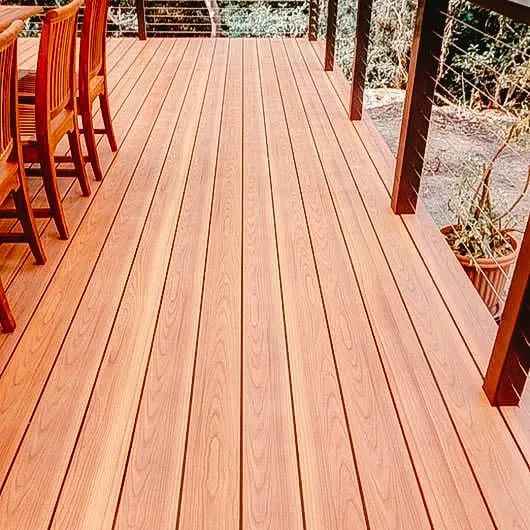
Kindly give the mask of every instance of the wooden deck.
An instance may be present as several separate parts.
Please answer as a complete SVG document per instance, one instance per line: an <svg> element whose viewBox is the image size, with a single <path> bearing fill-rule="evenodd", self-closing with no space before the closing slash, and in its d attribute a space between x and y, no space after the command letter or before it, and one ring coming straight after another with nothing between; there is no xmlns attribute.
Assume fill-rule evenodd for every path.
<svg viewBox="0 0 530 530"><path fill-rule="evenodd" d="M526 408L500 410L491 407L480 389L496 327L421 204L417 216L395 217L389 207L393 160L369 119L353 126L346 117L347 86L341 75L323 72L319 47L302 40L121 40L109 41L111 100L121 150L114 157L104 140L99 144L106 177L87 200L69 178L61 181L72 238L59 242L53 224L40 221L49 263L37 268L23 246L0 246L1 271L19 325L13 336L0 336L0 528L9 529L145 528L150 529L295 529L530 528L530 416ZM20 62L28 67L35 59L36 41L21 42ZM38 180L30 181L35 204L45 200Z"/></svg>

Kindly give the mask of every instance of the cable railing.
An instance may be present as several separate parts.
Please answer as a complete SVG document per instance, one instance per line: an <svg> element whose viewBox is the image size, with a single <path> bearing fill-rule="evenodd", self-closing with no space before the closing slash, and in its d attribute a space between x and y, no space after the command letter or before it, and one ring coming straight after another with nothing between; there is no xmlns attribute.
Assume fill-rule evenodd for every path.
<svg viewBox="0 0 530 530"><path fill-rule="evenodd" d="M193 36L197 37L278 36L298 37L304 35L307 30L309 3L305 0L140 0L136 0L136 9L138 17L139 38L158 37Z"/></svg>
<svg viewBox="0 0 530 530"><path fill-rule="evenodd" d="M307 33L309 10L309 0L110 0L110 6L108 22L108 34L117 37L130 37L137 36L141 39L153 37L301 37ZM66 3L68 0L4 0L3 4L40 5L46 8ZM29 21L24 36L38 36L42 16L38 16ZM80 9L80 24L82 21L83 9Z"/></svg>
<svg viewBox="0 0 530 530"><path fill-rule="evenodd" d="M135 37L139 35L138 19L137 10L135 4L135 0L110 0L110 7L108 17L107 33L111 36L128 37ZM37 5L45 8L52 8L69 2L66 0L3 0L1 3L5 5ZM43 13L32 18L26 22L26 27L23 36L28 37L34 37L40 35L40 31ZM78 26L80 32L84 13L84 6L82 6L79 12Z"/></svg>
<svg viewBox="0 0 530 530"><path fill-rule="evenodd" d="M391 204L395 214L414 214L420 196L427 205L439 206L431 212L446 239L491 313L500 323L484 387L492 404L509 405L519 404L530 367L530 231L528 216L530 196L530 3L526 0L473 0L418 0L414 21L402 16L403 2L382 3L377 0L357 0L356 4L344 2L348 10L355 6L354 22L350 13L336 15L346 8L336 0L328 0L325 26L326 49L324 60L325 70L332 70L338 57L344 60L344 48L352 51L346 74L351 81L349 113L352 120L360 120L373 89L389 83L378 83L374 70L381 61L381 51L375 49L373 40L385 32L400 32L388 45L395 69L393 86L405 95L397 105L401 118L400 132L396 136L396 162ZM411 32L405 47L402 39ZM348 27L337 26L347 20ZM440 200L446 198L445 208Z"/></svg>

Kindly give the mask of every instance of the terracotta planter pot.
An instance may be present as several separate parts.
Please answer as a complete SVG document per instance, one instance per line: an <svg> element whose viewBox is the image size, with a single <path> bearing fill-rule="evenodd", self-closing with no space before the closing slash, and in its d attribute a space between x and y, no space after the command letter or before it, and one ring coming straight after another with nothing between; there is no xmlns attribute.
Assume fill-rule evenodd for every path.
<svg viewBox="0 0 530 530"><path fill-rule="evenodd" d="M498 313L501 308L501 300L498 299L497 293L502 294L511 268L517 258L517 241L512 237L506 234L506 239L510 242L513 248L513 252L507 255L495 259L487 258L482 258L472 259L457 252L453 252L488 308L494 316ZM453 232L454 226L446 226L441 229L442 234L445 236Z"/></svg>

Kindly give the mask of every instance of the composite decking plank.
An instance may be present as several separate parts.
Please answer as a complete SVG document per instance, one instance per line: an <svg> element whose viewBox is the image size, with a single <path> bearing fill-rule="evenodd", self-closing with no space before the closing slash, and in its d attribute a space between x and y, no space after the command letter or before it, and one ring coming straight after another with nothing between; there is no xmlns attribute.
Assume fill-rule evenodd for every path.
<svg viewBox="0 0 530 530"><path fill-rule="evenodd" d="M243 235L243 385L242 508L242 528L258 530L262 529L295 530L303 528L303 522L288 369L271 194L269 179L269 169L256 40L246 40L244 46L244 142L243 146L244 164L243 210L244 214Z"/></svg>
<svg viewBox="0 0 530 530"><path fill-rule="evenodd" d="M490 313L452 252L448 250L445 239L441 237L438 229L423 202L419 199L415 215L402 215L402 220L421 256L429 273L433 279L463 337L476 364L484 378L487 369L498 327ZM365 113L364 120L353 122L365 149L370 156L390 195L392 189L395 164L395 157L377 129L369 114ZM530 459L530 416L527 411L528 406L520 407L503 407L499 409L528 465ZM338 70L327 73L345 108L347 108L349 95L349 84L342 73ZM314 42L313 46L323 66L324 42Z"/></svg>
<svg viewBox="0 0 530 530"><path fill-rule="evenodd" d="M161 99L166 92L171 80L171 74L162 70L169 51L161 48L154 59L152 66L144 71L149 84L142 83L136 86L134 105L138 106L138 98L147 91L147 98L137 117L136 125L123 143L110 172L102 184L77 232L72 238L66 257L61 263L17 348L15 355L0 380L0 436L1 444L0 463L1 477L4 481L14 455L27 427L65 336L108 233L118 211L123 197L131 182L131 174L149 137L150 128L160 111ZM0 500L0 518L5 519L15 526L16 520L11 511L19 508L19 500L26 498L23 491L30 486L34 477L14 474L2 493ZM39 449L46 450L45 437L37 437L37 447L28 447L31 463L38 464L31 456ZM47 505L55 503L52 499L46 498ZM34 504L35 511L45 508ZM32 510L28 510L27 517L31 517ZM39 424L33 424L34 429L39 429ZM24 460L20 464L23 470Z"/></svg>
<svg viewBox="0 0 530 530"><path fill-rule="evenodd" d="M241 354L241 235L242 196L242 40L231 40L225 44L229 47L224 97L210 107L214 112L217 104L223 107L219 142L204 288L190 416L178 528L183 529L200 528L239 529L240 417Z"/></svg>
<svg viewBox="0 0 530 530"><path fill-rule="evenodd" d="M176 171L176 161L187 167L187 159L180 160L179 143L176 127L181 118L181 108L189 103L185 98L202 42L178 40L163 69L176 73L135 175L135 180L128 191L118 217L100 257L61 353L69 362L70 370L76 355L81 359L76 368L78 372L87 374L87 381L96 379L92 394L90 383L75 390L77 412L65 410L60 415L81 418L85 403L90 399L52 523L52 528L107 528L112 526L126 464L145 372L150 358L150 351L186 178L186 171ZM206 44L197 67L198 80L203 84L211 62L211 45ZM119 251L121 260L114 259Z"/></svg>
<svg viewBox="0 0 530 530"><path fill-rule="evenodd" d="M482 378L454 321L400 217L394 215L388 205L388 193L356 131L342 117L343 109L338 97L334 92L325 104L328 115L337 117L331 119L367 213L372 223L402 299L421 344L425 360L428 364L432 379L449 415L496 524L501 527L517 525L524 527L530 519L530 505L524 501L530 488L530 474L526 463L518 449L498 410L490 405L481 389ZM319 78L319 86L330 86L329 78L312 68L313 79ZM322 96L330 93L321 87Z"/></svg>
<svg viewBox="0 0 530 530"><path fill-rule="evenodd" d="M319 101L311 91L312 85L296 43L292 41L274 42L273 47L277 67L283 71L280 79L301 189L318 269L339 373L343 382L343 392L371 527L377 528L427 528L429 521L385 375L379 360L379 355L350 260L327 186L324 171L333 172L341 170L348 174L348 168L336 165L335 157L340 156L340 150L327 123L322 123L323 114ZM298 95L298 90L304 91L304 102Z"/></svg>
<svg viewBox="0 0 530 530"><path fill-rule="evenodd" d="M478 488L425 360L417 337L411 324L374 230L352 179L352 174L342 151L344 145L336 146L334 152L326 158L327 168L326 173L332 194L364 299L386 371L432 521L435 527L472 527L476 520L484 529L492 525ZM309 69L309 73L315 84L315 89L304 90L304 99L321 99L319 112L328 114L329 120L321 114L320 121L331 141L340 128L344 134L356 135L342 108L337 110L335 95L327 81L327 76L317 64L311 48L300 42L300 48ZM369 162L362 166L356 165L354 175L368 171Z"/></svg>
<svg viewBox="0 0 530 530"><path fill-rule="evenodd" d="M401 217L428 271L445 302L483 378L484 379L498 328L492 316L460 264L455 258L454 253L448 249L447 243L440 233L423 202L419 201L415 214ZM389 148L378 132L372 120L368 118L357 124L356 128L377 169L388 189L391 184L395 159ZM522 403L521 407L500 407L499 410L506 421L527 463L530 459L530 416Z"/></svg>
<svg viewBox="0 0 530 530"><path fill-rule="evenodd" d="M494 320L453 254L448 249L423 202L419 199L415 215L405 215L402 219L421 254L430 273L436 280L437 286L449 307L464 337L469 345L471 354L485 375L495 336L496 326ZM367 110L362 120L352 122L365 148L376 167L390 196L392 190L396 158L377 129ZM330 79L346 110L347 110L349 94L349 83L339 69L328 73ZM323 61L324 48L322 43L314 43L314 48L319 58Z"/></svg>
<svg viewBox="0 0 530 530"><path fill-rule="evenodd" d="M28 245L12 244L0 246L0 263L2 263L2 280L7 291L9 293L11 283L16 277L25 261L33 261ZM143 44L142 44L127 58L120 55L113 59L114 53L109 58L109 95L111 107L114 111L114 118L115 122L124 98L118 99L113 96L113 92L124 73L132 64ZM32 207L37 208L47 208L48 204L41 177L30 177L29 181L32 193ZM79 195L79 185L76 178L61 178L58 183L63 204L69 194ZM42 237L47 229L53 232L55 223L50 219L36 219L37 228ZM20 231L19 223L11 220L0 220L0 231ZM80 218L79 215L74 215L74 220L70 219L69 212L66 212L67 220L71 229L76 228ZM66 139L58 145L58 152L69 153ZM105 164L110 158L100 154L102 166L105 169ZM104 139L105 143L107 139L100 135L97 139L98 146ZM99 117L99 105L94 110L94 116ZM99 185L97 181L93 185L93 194ZM76 201L76 204L85 205L88 203ZM22 321L17 318L19 327ZM107 153L112 156L107 146ZM25 309L29 308L26 303ZM7 295L11 299L11 294Z"/></svg>
<svg viewBox="0 0 530 530"><path fill-rule="evenodd" d="M179 157L185 165L178 170L188 172L188 180L167 276L167 282L162 299L157 327L152 346L152 358L148 370L116 521L116 528L176 528L178 501L184 452L202 290L218 137L217 133L211 134L212 129L218 130L222 107L214 103L222 100L226 63L226 46L220 45L212 65L208 83L197 78L192 81L189 104L185 105L176 136L181 145Z"/></svg>
<svg viewBox="0 0 530 530"><path fill-rule="evenodd" d="M68 253L72 239L66 243L58 239L54 223L47 220L41 237L47 256L47 263L43 266L36 266L30 256L25 260L17 272L13 282L9 285L8 294L12 309L17 316L17 328L13 334L0 334L0 373L3 373L28 324L34 316L34 312L61 261ZM139 110L138 103L142 101L153 81L153 76L158 70L145 72L151 63L159 46L157 42L151 41L147 44L141 43L135 64L136 69L129 69L111 95L111 105L115 105L114 124L116 131L119 147L130 132ZM94 182L91 199L79 200L79 192L67 195L63 205L67 219L75 231L99 192L100 183ZM99 151L102 167L106 173L116 158L105 141ZM22 249L23 245L11 245L9 253L22 252L28 255L27 248ZM3 245L0 249L0 256L4 257ZM37 220L39 226L41 221Z"/></svg>
<svg viewBox="0 0 530 530"><path fill-rule="evenodd" d="M263 93L274 208L277 226L277 235L288 350L292 371L295 421L297 427L304 509L308 528L362 528L366 526L364 511L336 372L307 227L303 212L297 181L296 169L281 100L280 92L269 40L262 40L258 45Z"/></svg>

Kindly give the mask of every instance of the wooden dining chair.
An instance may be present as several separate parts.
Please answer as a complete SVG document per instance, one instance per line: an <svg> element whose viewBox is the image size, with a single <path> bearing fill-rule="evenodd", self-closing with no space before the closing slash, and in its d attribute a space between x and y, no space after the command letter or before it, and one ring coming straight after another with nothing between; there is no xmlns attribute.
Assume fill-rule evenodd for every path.
<svg viewBox="0 0 530 530"><path fill-rule="evenodd" d="M84 17L81 33L81 39L79 59L79 110L82 120L83 132L88 152L88 159L93 169L96 180L103 180L103 173L100 165L95 134L106 134L112 151L117 152L117 143L115 137L109 105L106 63L106 37L109 0L86 0ZM94 129L92 109L94 102L98 97L104 125L103 129Z"/></svg>
<svg viewBox="0 0 530 530"><path fill-rule="evenodd" d="M0 34L0 203L4 203L11 194L14 200L16 216L19 220L24 233L9 232L0 234L0 241L7 242L28 242L38 264L44 264L46 259L36 227L35 221L30 204L22 158L22 148L19 133L18 98L17 91L17 38L24 26L21 21L16 21L9 28ZM0 325L4 332L12 332L15 328L15 321L11 312L2 283L0 281Z"/></svg>
<svg viewBox="0 0 530 530"><path fill-rule="evenodd" d="M86 0L80 43L78 82L78 111L81 117L83 128L81 132L85 139L88 155L85 160L91 164L96 180L103 180L103 175L97 149L96 134L103 134L107 136L112 151L117 152L117 143L115 137L109 104L106 62L106 43L107 21L109 5L109 0ZM31 102L36 90L36 71L25 70L21 72L19 86L22 100ZM105 128L95 129L93 119L93 104L98 98ZM55 157L58 162L72 162L71 157Z"/></svg>
<svg viewBox="0 0 530 530"><path fill-rule="evenodd" d="M77 177L84 197L90 195L90 188L80 144L80 136L77 118L77 98L75 61L76 57L76 39L78 12L83 0L74 0L68 4L47 12L43 21L36 72L19 72L19 108L24 161L31 164L40 164L37 174L42 176L50 208L33 210L36 217L53 217L61 239L68 239L68 232L57 181L57 173ZM55 155L58 144L67 135L74 169L57 171ZM30 169L27 174L34 174L34 170Z"/></svg>

